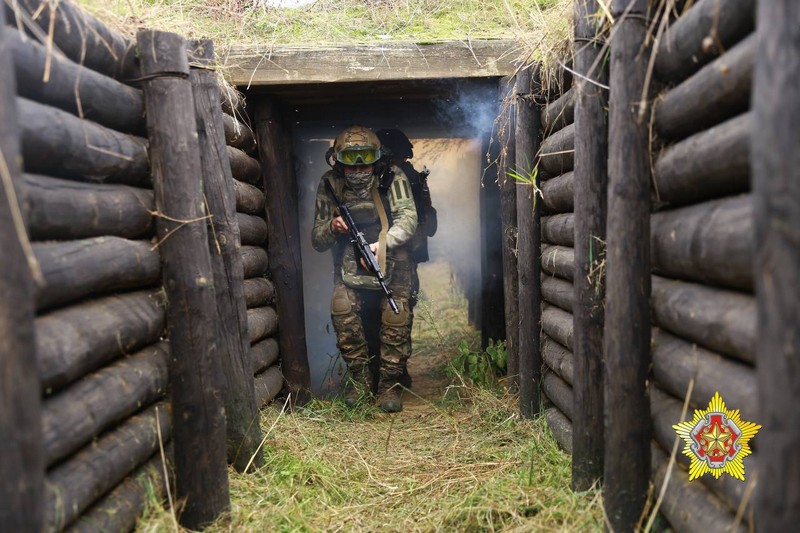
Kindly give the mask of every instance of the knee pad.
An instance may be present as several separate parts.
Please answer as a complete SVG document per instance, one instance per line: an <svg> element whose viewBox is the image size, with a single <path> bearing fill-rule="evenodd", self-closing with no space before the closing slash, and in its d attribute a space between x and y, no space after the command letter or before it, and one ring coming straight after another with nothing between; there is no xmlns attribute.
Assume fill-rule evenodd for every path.
<svg viewBox="0 0 800 533"><path fill-rule="evenodd" d="M352 306L347 289L343 284L337 284L334 289L331 304L331 315L336 316L345 315L351 313L352 310Z"/></svg>
<svg viewBox="0 0 800 533"><path fill-rule="evenodd" d="M397 298L396 302L399 310L399 314L394 314L387 300L384 304L382 315L382 325L389 327L403 327L408 325L411 314L409 308L409 304L407 300L403 298Z"/></svg>

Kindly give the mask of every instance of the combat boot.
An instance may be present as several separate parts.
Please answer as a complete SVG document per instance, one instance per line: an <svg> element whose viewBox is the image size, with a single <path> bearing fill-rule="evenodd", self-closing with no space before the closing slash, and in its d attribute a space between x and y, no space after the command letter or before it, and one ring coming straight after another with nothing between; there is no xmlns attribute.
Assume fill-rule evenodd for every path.
<svg viewBox="0 0 800 533"><path fill-rule="evenodd" d="M348 374L346 379L345 392L344 396L346 405L352 408L360 401L366 399L371 401L372 393L371 388L368 382L369 371L366 364L352 364L348 366Z"/></svg>
<svg viewBox="0 0 800 533"><path fill-rule="evenodd" d="M378 390L378 399L380 408L385 412L393 413L402 411L403 407L402 398L402 387L397 377L391 378L386 378L382 374Z"/></svg>

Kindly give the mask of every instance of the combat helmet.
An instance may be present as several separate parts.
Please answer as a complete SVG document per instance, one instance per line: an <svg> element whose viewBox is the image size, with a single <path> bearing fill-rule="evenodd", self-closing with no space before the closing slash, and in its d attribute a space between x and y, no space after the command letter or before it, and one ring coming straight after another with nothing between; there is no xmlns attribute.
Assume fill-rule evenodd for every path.
<svg viewBox="0 0 800 533"><path fill-rule="evenodd" d="M341 132L334 141L333 152L336 161L345 165L370 165L375 163L381 158L381 143L377 136L369 129L363 126L357 125L353 125Z"/></svg>

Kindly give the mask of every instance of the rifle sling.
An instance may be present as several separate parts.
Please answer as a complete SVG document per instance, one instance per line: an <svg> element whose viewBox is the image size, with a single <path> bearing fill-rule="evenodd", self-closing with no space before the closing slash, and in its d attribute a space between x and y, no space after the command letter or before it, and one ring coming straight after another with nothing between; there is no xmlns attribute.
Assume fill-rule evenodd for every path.
<svg viewBox="0 0 800 533"><path fill-rule="evenodd" d="M387 241L387 234L389 227L388 219L382 199L381 199L378 187L378 180L376 179L371 191L376 210L377 210L381 225L381 230L379 234L378 245L378 252L377 256L381 270L385 275L386 271Z"/></svg>

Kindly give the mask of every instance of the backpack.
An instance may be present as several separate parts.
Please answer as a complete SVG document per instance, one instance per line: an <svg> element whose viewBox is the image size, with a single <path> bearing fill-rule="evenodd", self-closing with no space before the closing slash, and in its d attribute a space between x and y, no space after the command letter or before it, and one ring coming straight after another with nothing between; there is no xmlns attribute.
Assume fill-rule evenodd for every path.
<svg viewBox="0 0 800 533"><path fill-rule="evenodd" d="M417 263L427 262L429 258L427 239L436 233L438 225L437 213L433 206L427 181L430 171L424 166L422 172L418 172L409 161L405 161L398 166L408 178L411 185L413 197L418 218L418 226L410 246L413 260ZM379 187L384 193L388 190L395 178L390 164L386 164L380 178Z"/></svg>

